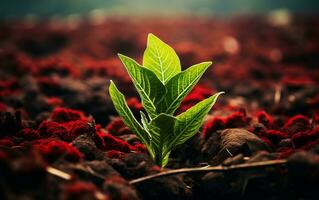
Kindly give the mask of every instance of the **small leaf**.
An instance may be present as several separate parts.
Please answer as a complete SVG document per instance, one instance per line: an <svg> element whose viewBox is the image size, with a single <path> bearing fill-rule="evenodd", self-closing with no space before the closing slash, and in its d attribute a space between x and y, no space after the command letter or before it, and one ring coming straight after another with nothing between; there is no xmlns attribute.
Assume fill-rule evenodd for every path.
<svg viewBox="0 0 319 200"><path fill-rule="evenodd" d="M140 66L137 62L130 58L126 56L119 54L119 57L127 70L141 98L142 102L144 108L150 116L152 118L156 116L157 114L157 109L158 105L162 99L165 95L166 91L165 87L152 71Z"/></svg>
<svg viewBox="0 0 319 200"><path fill-rule="evenodd" d="M198 103L183 113L182 113L175 118L177 118L177 122L175 127L175 131L174 138L169 144L165 153L172 150L172 148L173 148L178 145L183 143L194 135L198 131L202 124L205 115L209 112L216 101L219 95L223 93L224 92L220 92Z"/></svg>
<svg viewBox="0 0 319 200"><path fill-rule="evenodd" d="M136 119L126 103L124 95L118 90L115 84L114 84L112 80L109 87L109 93L115 108L119 114L122 118L124 122L137 136L146 146L152 155L152 153L154 154L151 148L150 147L150 140L149 136Z"/></svg>
<svg viewBox="0 0 319 200"><path fill-rule="evenodd" d="M160 106L161 112L172 114L175 112L175 111L179 106L182 101L193 88L197 83L203 74L208 68L212 63L213 62L204 62L192 66L189 68L173 77L165 86L167 90L167 93L165 97L162 101Z"/></svg>
<svg viewBox="0 0 319 200"><path fill-rule="evenodd" d="M161 80L164 85L173 77L181 71L181 68L180 61L175 51L168 45L152 34L149 34L148 37L147 43L147 47L144 53L143 60L143 66L154 72L159 79L160 80Z"/></svg>

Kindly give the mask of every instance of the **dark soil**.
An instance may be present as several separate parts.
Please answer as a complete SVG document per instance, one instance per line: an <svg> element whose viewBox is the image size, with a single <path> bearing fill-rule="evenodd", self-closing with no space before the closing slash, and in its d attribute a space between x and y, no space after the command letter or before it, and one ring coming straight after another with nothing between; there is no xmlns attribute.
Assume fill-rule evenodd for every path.
<svg viewBox="0 0 319 200"><path fill-rule="evenodd" d="M289 24L281 25L262 17L244 17L228 20L183 18L171 20L159 19L132 21L125 19L111 19L99 24L84 21L78 24L56 21L32 24L25 22L0 23L0 199L106 199L110 200L167 199L181 200L230 199L318 199L319 180L319 20L315 17L294 16ZM199 101L218 91L227 92L217 102L200 131L189 141L173 150L166 170L190 167L216 166L220 165L227 166L281 159L287 159L287 164L231 171L182 174L154 179L130 185L131 180L163 171L151 161L145 148L117 115L110 100L107 90L110 78L115 81L121 91L125 93L130 106L137 117L142 106L124 68L115 55L119 52L140 60L146 44L146 37L149 32L154 33L172 46L180 56L184 68L201 61L214 60L214 66L205 75L200 83L184 101L178 112L184 111ZM48 172L48 166L69 174L71 178L67 180Z"/></svg>

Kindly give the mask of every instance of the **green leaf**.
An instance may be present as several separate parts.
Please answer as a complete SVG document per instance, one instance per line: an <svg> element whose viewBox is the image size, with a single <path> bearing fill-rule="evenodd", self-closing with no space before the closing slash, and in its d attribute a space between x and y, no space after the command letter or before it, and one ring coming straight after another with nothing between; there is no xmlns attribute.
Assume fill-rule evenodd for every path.
<svg viewBox="0 0 319 200"><path fill-rule="evenodd" d="M109 93L115 108L120 116L121 116L124 122L137 136L146 146L152 155L153 150L150 147L150 140L149 136L136 119L126 103L124 95L118 90L115 84L114 84L112 80L109 87Z"/></svg>
<svg viewBox="0 0 319 200"><path fill-rule="evenodd" d="M213 62L204 62L192 66L185 70L186 71L181 72L172 78L165 86L167 90L167 93L165 97L162 101L160 106L161 112L172 114L175 112L175 111L179 106L182 101L193 88L197 83L203 74L208 68L212 63Z"/></svg>
<svg viewBox="0 0 319 200"><path fill-rule="evenodd" d="M157 164L163 167L164 162L166 164L168 159L168 155L166 155L170 152L163 153L167 150L166 149L168 143L173 140L174 132L174 127L177 119L173 116L162 113L152 120L150 124L150 132L152 136L151 141L151 146L155 151L156 157L155 155L155 160Z"/></svg>
<svg viewBox="0 0 319 200"><path fill-rule="evenodd" d="M143 66L154 72L156 75L162 82L165 85L170 79L181 71L181 68L180 61L177 55L174 50L170 46L166 44L154 35L149 33L147 43L147 47L144 53L143 60Z"/></svg>
<svg viewBox="0 0 319 200"><path fill-rule="evenodd" d="M158 105L162 99L165 95L166 91L165 87L162 83L156 76L153 72L145 68L140 66L137 62L130 58L126 56L119 54L119 57L124 65L130 76L141 98L142 102L144 108L150 116L150 118L154 118L157 114L157 108L159 107Z"/></svg>
<svg viewBox="0 0 319 200"><path fill-rule="evenodd" d="M176 117L177 121L175 128L173 140L170 141L165 153L170 151L176 146L183 143L194 135L198 131L202 124L205 115L209 112L216 101L219 95L223 93L224 92L220 92L198 103L183 113L182 113Z"/></svg>

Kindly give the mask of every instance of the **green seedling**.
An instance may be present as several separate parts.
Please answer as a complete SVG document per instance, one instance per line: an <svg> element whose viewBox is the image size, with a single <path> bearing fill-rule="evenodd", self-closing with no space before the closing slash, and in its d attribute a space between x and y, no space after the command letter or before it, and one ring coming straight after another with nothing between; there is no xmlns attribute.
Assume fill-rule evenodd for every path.
<svg viewBox="0 0 319 200"><path fill-rule="evenodd" d="M182 101L197 83L205 71L206 71L213 62L204 62L194 65L181 72L181 66L179 58L173 49L168 45L152 34L148 34L147 47L143 56L143 65L138 64L135 60L124 55L118 54L119 57L126 69L141 99L141 101L146 113L140 111L141 122L138 122L126 103L125 97L118 89L112 80L109 87L109 92L115 108L127 126L136 134L138 138L146 147L150 155L156 164L162 167L166 166L171 151L177 146L183 143L196 134L201 126L205 116L211 109L221 92L201 101L186 111L176 116L173 115L180 105Z"/></svg>

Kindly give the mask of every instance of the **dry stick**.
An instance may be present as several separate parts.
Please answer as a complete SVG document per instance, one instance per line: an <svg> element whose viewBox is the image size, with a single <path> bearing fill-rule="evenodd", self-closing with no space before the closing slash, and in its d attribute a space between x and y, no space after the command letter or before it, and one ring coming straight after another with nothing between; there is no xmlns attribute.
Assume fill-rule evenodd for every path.
<svg viewBox="0 0 319 200"><path fill-rule="evenodd" d="M128 183L133 184L137 184L153 179L168 176L184 173L190 173L211 172L224 172L237 170L246 169L250 169L263 167L279 165L283 165L286 164L287 160L283 159L277 159L279 160L261 161L262 162L247 163L235 165L227 166L216 166L212 167L196 168L185 168L167 171L139 178L133 180Z"/></svg>

